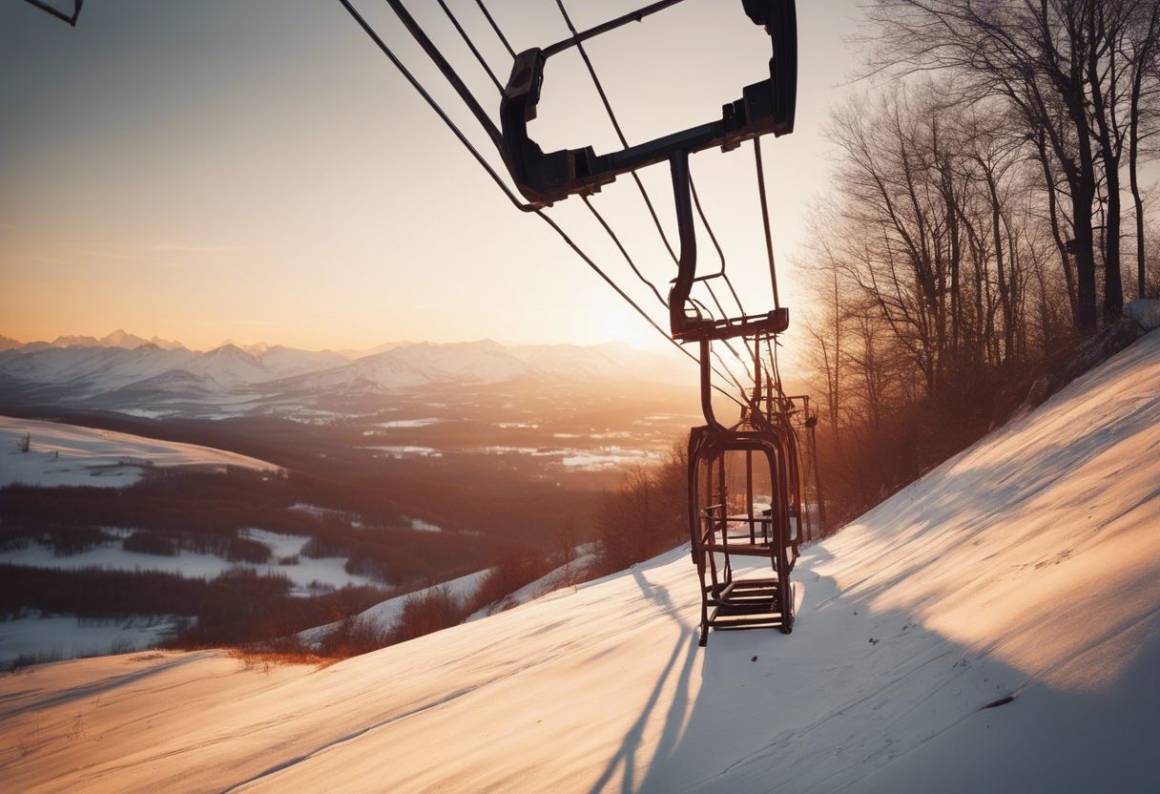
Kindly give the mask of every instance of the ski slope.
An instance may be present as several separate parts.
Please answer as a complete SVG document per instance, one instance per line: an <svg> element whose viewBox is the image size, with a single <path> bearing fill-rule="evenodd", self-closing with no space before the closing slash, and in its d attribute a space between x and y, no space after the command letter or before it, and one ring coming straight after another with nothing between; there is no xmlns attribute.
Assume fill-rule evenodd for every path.
<svg viewBox="0 0 1160 794"><path fill-rule="evenodd" d="M144 468L187 466L210 467L236 466L261 471L277 471L279 466L243 455L198 445L146 438L131 434L46 421L0 416L0 487L17 483L46 487L63 486L128 486L139 480ZM29 452L19 451L19 442L27 433L30 438Z"/></svg>
<svg viewBox="0 0 1160 794"><path fill-rule="evenodd" d="M515 609L324 668L250 666L217 652L130 655L54 664L0 679L0 790L493 791L1064 792L1160 790L1160 506L1160 333L1154 331L1044 404L932 471L827 541L806 550L796 572L805 594L793 635L769 631L712 634L707 649L696 647L697 581L686 551L679 549L604 580L554 593Z"/></svg>

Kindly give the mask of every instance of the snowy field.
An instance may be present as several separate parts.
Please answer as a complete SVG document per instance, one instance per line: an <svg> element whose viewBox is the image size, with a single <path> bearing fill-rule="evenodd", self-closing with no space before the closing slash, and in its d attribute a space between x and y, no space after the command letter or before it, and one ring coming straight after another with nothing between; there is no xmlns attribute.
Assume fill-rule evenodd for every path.
<svg viewBox="0 0 1160 794"><path fill-rule="evenodd" d="M0 679L0 787L10 790L536 791L1023 792L1160 792L1160 674L1160 332L1153 332L1037 409L996 432L804 554L795 575L805 592L795 631L714 632L706 649L697 648L698 585L687 550L678 549L632 569L495 615L327 667L248 667L220 652L170 653L150 660L128 655L54 664Z"/></svg>
<svg viewBox="0 0 1160 794"><path fill-rule="evenodd" d="M191 578L212 579L232 568L247 568L263 573L284 575L294 584L291 595L308 596L313 594L313 585L340 588L346 586L386 586L383 582L345 571L346 557L309 558L300 553L309 540L307 536L286 535L259 529L248 529L241 532L241 536L261 542L271 549L274 559L297 556L296 564L281 565L276 562L265 564L230 561L216 555L180 549L173 557L123 550L119 541L105 543L76 554L55 556L51 548L38 543L30 543L22 548L0 552L0 563L34 567L73 570L92 568L127 571L152 571L176 574Z"/></svg>
<svg viewBox="0 0 1160 794"><path fill-rule="evenodd" d="M148 617L140 616L118 619L85 619L70 615L43 615L32 609L30 614L11 620L0 620L0 669L4 668L20 657L53 660L129 652L154 647L176 632L184 622L179 616L160 615Z"/></svg>
<svg viewBox="0 0 1160 794"><path fill-rule="evenodd" d="M88 485L116 487L130 485L139 480L144 469L151 466L164 467L190 466L205 467L237 466L260 471L276 471L278 467L251 457L192 444L155 440L129 434L51 422L0 416L0 487L17 483L47 487ZM19 446L26 433L30 439L30 451L21 453Z"/></svg>

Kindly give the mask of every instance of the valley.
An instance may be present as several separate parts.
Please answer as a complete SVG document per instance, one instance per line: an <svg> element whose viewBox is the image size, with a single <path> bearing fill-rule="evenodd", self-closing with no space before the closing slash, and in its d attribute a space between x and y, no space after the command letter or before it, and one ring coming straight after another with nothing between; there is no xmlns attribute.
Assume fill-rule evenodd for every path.
<svg viewBox="0 0 1160 794"><path fill-rule="evenodd" d="M507 560L520 571L502 587L519 590L558 566L561 549L588 543L605 492L617 486L628 471L664 462L699 415L689 390L667 384L655 361L625 348L507 349L492 343L400 346L334 366L332 355L216 349L205 354L148 343L131 347L26 345L0 354L0 565L9 574L0 589L7 664L177 643L233 644L272 640L336 621L394 597L397 611L410 593L427 594L440 584L478 576ZM223 592L239 590L254 602L250 619L235 621L212 606ZM66 582L86 582L90 590L126 589L136 598L89 598ZM286 372L292 358L312 373L264 380L257 377ZM176 577L189 592L176 600L159 595ZM489 607L461 591L459 608L468 612Z"/></svg>

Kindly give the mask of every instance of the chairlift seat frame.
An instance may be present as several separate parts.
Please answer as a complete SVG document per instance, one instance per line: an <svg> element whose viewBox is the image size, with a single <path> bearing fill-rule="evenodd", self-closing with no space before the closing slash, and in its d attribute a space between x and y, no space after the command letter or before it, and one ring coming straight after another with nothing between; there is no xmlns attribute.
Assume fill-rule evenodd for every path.
<svg viewBox="0 0 1160 794"><path fill-rule="evenodd" d="M787 634L793 631L794 619L790 575L797 558L797 541L790 522L792 494L790 446L783 433L768 429L741 431L712 423L692 430L689 445L689 515L692 557L700 580L701 612L699 645L707 645L709 629L776 628ZM747 453L747 515L729 515L724 456L731 451ZM772 504L761 516L753 514L752 457L763 459L768 467ZM756 557L770 559L771 576L735 578L733 557ZM701 507L702 496L711 497L716 486L718 503ZM730 530L740 524L749 528L739 536ZM703 492L699 481L702 470L707 475Z"/></svg>

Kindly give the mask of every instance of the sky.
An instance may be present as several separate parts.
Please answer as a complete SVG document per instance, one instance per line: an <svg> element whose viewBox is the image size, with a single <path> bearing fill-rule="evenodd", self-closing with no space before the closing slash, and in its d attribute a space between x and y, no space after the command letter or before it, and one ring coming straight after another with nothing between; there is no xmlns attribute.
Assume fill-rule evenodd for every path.
<svg viewBox="0 0 1160 794"><path fill-rule="evenodd" d="M517 212L337 2L314 0L200 0L196 3L89 0L75 30L19 1L0 5L0 334L27 341L65 334L103 335L117 327L206 349L227 339L315 348L363 348L392 340L452 341L487 338L513 343L622 341L641 346L664 345L662 340L537 218ZM720 105L768 74L769 40L732 2L691 0L590 42L587 48L631 143L718 118ZM850 42L861 16L854 0L799 2L799 82L796 132L763 145L782 301L799 320L805 295L799 270L808 206L827 189L831 157L822 132L829 109L841 99L861 58ZM747 310L768 310L771 301L751 147L729 152L705 151L691 160L698 191ZM603 153L619 146L580 60L571 52L549 60L534 136L546 149L591 145ZM629 178L623 177L593 198L662 295L676 272ZM497 166L494 149L383 3L361 0L360 9ZM575 197L549 211L665 327L664 311ZM568 33L552 0L491 0L489 7L517 51L563 38ZM409 7L491 112L498 111L498 93L434 2L411 0ZM471 0L448 0L502 81L511 61ZM637 0L573 0L566 6L582 29L642 4ZM641 171L670 236L676 236L667 166ZM716 266L703 230L698 240L704 268ZM799 324L786 337L792 349Z"/></svg>

